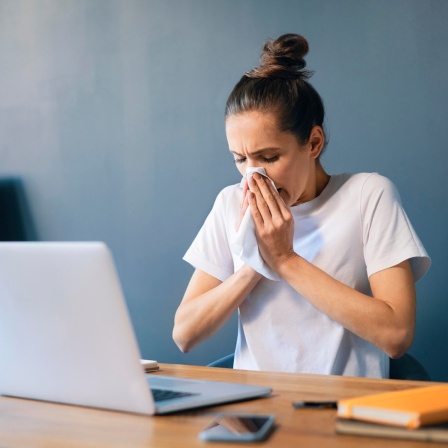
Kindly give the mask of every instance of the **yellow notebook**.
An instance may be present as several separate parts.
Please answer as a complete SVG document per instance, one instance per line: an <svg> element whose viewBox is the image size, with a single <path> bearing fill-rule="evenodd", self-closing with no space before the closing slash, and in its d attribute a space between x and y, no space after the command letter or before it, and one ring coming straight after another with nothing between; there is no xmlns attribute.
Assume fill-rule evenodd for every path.
<svg viewBox="0 0 448 448"><path fill-rule="evenodd" d="M427 425L440 423L448 421L448 384L442 385L429 386L357 397L338 401L338 408L337 413L338 417L379 423L387 425L400 426L406 427L412 429Z"/></svg>

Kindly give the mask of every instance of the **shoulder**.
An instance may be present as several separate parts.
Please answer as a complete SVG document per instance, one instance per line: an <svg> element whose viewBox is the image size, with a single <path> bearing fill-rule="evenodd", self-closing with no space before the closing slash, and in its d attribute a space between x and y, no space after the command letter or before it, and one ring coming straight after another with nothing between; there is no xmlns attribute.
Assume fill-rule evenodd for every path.
<svg viewBox="0 0 448 448"><path fill-rule="evenodd" d="M398 196L398 192L393 182L386 177L376 172L370 173L363 173L349 174L347 173L336 175L336 181L339 185L343 185L344 189L350 190L359 194L365 198L374 195L380 195L385 193L390 194L393 196Z"/></svg>
<svg viewBox="0 0 448 448"><path fill-rule="evenodd" d="M388 178L377 173L370 173L364 180L362 190L362 197L368 199L380 198L393 200L400 201L399 193L394 183Z"/></svg>
<svg viewBox="0 0 448 448"><path fill-rule="evenodd" d="M387 185L392 183L388 178L376 172L372 172L370 173L366 172L351 174L353 173L344 173L331 176L337 178L339 183L343 183L349 186L353 186L362 187L366 185L379 186Z"/></svg>
<svg viewBox="0 0 448 448"><path fill-rule="evenodd" d="M373 218L386 220L391 219L394 213L403 213L402 205L399 193L393 182L388 178L377 173L361 173L355 176L354 182L358 190L358 202L362 219L364 223L369 223Z"/></svg>

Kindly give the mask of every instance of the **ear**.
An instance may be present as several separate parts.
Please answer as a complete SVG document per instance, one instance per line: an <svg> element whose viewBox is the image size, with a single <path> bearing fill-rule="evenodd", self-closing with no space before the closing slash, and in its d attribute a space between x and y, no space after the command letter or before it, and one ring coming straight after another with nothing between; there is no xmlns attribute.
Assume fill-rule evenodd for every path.
<svg viewBox="0 0 448 448"><path fill-rule="evenodd" d="M323 130L320 126L314 126L311 131L310 136L308 143L310 146L310 155L313 159L317 159L321 153L325 143L325 138Z"/></svg>

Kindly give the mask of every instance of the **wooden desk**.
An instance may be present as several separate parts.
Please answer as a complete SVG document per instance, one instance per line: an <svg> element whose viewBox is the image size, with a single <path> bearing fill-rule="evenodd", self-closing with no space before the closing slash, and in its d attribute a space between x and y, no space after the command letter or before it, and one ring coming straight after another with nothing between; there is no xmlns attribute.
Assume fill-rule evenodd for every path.
<svg viewBox="0 0 448 448"><path fill-rule="evenodd" d="M423 443L404 440L382 439L337 435L334 430L335 410L293 409L290 403L294 400L317 399L332 400L380 391L393 390L421 386L426 383L394 380L377 380L328 376L243 371L203 367L161 364L159 374L265 385L274 388L270 397L165 416L150 417L6 397L0 397L0 447L96 447L166 447L170 448L187 447L210 447L218 448L223 446L304 447L320 448L331 447L384 447L386 442L388 448L403 447L409 448L429 446ZM227 444L202 442L198 438L199 431L221 410L248 413L272 413L276 415L277 427L267 442L256 444ZM428 445L443 446L435 443Z"/></svg>

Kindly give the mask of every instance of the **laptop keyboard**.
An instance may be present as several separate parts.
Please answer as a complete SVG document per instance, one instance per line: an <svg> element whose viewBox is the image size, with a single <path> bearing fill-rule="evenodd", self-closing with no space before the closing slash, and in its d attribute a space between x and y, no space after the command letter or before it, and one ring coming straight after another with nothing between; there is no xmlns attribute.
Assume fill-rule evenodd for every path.
<svg viewBox="0 0 448 448"><path fill-rule="evenodd" d="M151 391L153 395L155 403L156 402L158 402L172 399L184 397L188 396L199 395L194 393L184 392L173 390L151 388Z"/></svg>

